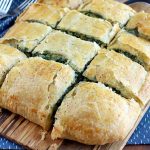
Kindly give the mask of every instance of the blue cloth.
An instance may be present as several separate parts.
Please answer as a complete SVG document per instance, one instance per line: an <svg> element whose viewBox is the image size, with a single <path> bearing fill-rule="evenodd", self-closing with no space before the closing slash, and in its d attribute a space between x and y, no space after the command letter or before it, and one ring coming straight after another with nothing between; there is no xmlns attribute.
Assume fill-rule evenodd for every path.
<svg viewBox="0 0 150 150"><path fill-rule="evenodd" d="M128 142L128 144L150 144L150 107L149 109L143 118L135 131L131 137ZM12 26L15 20L16 16L12 16L14 17L9 17L5 18L2 20L0 20L0 36L2 37L3 35L7 30L10 26ZM16 144L12 142L1 136L0 137L0 149L23 149L23 147ZM20 4L23 0L22 1L18 0L14 0L11 9L15 8L16 6Z"/></svg>

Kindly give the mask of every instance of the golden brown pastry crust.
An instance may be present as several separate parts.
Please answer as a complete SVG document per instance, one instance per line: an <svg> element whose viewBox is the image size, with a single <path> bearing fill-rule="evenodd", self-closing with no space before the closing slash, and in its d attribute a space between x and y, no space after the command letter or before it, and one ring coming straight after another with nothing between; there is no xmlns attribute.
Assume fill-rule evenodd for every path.
<svg viewBox="0 0 150 150"><path fill-rule="evenodd" d="M1 44L0 45L0 85L1 85L5 77L8 72L15 64L21 60L22 60L26 58L26 54L25 56L23 53L16 49L7 45Z"/></svg>
<svg viewBox="0 0 150 150"><path fill-rule="evenodd" d="M111 43L108 48L111 49L117 49L121 50L125 52L127 52L137 57L142 63L142 64L146 70L150 70L150 42L139 37L137 37L134 35L127 32L123 30L122 31L118 33L118 34L115 38Z"/></svg>
<svg viewBox="0 0 150 150"><path fill-rule="evenodd" d="M126 27L126 28L130 30L133 29L133 30L136 29L141 37L143 37L149 40L150 40L150 14L148 13L142 12L140 12L135 15L136 16L131 17L131 18L128 23Z"/></svg>
<svg viewBox="0 0 150 150"><path fill-rule="evenodd" d="M51 135L53 139L60 138L69 139L77 141L83 143L93 145L102 145L108 143L110 143L124 139L132 128L140 113L140 108L138 104L133 100L128 100L121 97L110 90L103 85L99 83L81 82L70 92L66 96L58 110L56 114L56 120Z"/></svg>
<svg viewBox="0 0 150 150"><path fill-rule="evenodd" d="M1 40L0 38L0 43L7 44L12 46L17 47L21 50L27 52L31 52L40 41L45 38L46 35L52 31L51 27L37 23L19 22L18 22L13 26L12 26L4 36Z"/></svg>
<svg viewBox="0 0 150 150"><path fill-rule="evenodd" d="M147 76L144 83L139 92L139 98L142 99L144 104L145 104L149 103L147 102L150 101L150 72L148 72Z"/></svg>
<svg viewBox="0 0 150 150"><path fill-rule="evenodd" d="M122 3L118 2L114 0L93 0L91 3L87 4L85 4L81 5L81 6L79 10L85 12L92 12L98 14L107 20L111 21L112 22L116 22L120 23L121 26L125 25L126 23L129 19L129 18L135 14L135 11L130 7L129 6Z"/></svg>
<svg viewBox="0 0 150 150"><path fill-rule="evenodd" d="M119 30L119 25L118 23L113 25L109 22L105 20L99 18L93 18L85 15L75 10L71 10L73 11L68 12L63 18L58 25L57 28L62 29L68 31L74 32L80 34L86 35L87 37L95 39L101 41L103 43L108 44L115 35Z"/></svg>
<svg viewBox="0 0 150 150"><path fill-rule="evenodd" d="M59 8L55 6L48 5L44 4L36 3L34 4L33 4L27 9L18 17L17 21L25 21L40 22L40 23L54 27L56 26L56 25L61 19L65 14L67 11L67 9Z"/></svg>
<svg viewBox="0 0 150 150"><path fill-rule="evenodd" d="M42 41L40 45L37 46L33 52L34 55L36 53L44 55L45 51L48 54L57 54L61 56L66 58L69 61L65 62L70 65L72 68L78 72L82 72L85 66L97 53L100 49L100 47L95 43L90 42L86 41L80 39L67 34L59 31L53 31Z"/></svg>
<svg viewBox="0 0 150 150"><path fill-rule="evenodd" d="M115 88L121 92L121 94L128 98L134 98L142 102L140 103L144 104L143 100L139 99L138 97L139 91L143 84L144 84L147 73L143 67L137 63L134 62L128 58L123 55L116 52L112 50L113 51L111 51L104 49L103 48L90 64L87 68L83 75L89 79L92 80L96 81L101 82Z"/></svg>
<svg viewBox="0 0 150 150"><path fill-rule="evenodd" d="M54 5L60 7L67 7L71 9L77 9L81 4L90 2L92 0L38 0L39 3L43 3L51 5Z"/></svg>
<svg viewBox="0 0 150 150"><path fill-rule="evenodd" d="M10 111L18 114L48 130L51 124L51 119L52 115L55 105L57 102L65 92L70 85L74 82L75 74L74 72L69 66L65 65L52 61L47 61L41 58L29 58L19 63L9 72L1 88L0 93L0 107L10 110Z"/></svg>

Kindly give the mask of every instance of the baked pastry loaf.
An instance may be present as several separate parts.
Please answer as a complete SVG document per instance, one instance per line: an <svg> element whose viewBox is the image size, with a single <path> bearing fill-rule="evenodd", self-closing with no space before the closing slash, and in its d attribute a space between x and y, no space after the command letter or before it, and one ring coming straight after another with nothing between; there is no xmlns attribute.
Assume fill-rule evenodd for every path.
<svg viewBox="0 0 150 150"><path fill-rule="evenodd" d="M142 12L140 12L135 15L136 16L131 17L131 18L128 23L126 27L127 30L142 37L147 39L150 40L150 14L148 13Z"/></svg>
<svg viewBox="0 0 150 150"><path fill-rule="evenodd" d="M27 9L18 17L17 21L23 21L34 22L38 22L43 24L48 25L54 28L55 26L56 28L56 25L61 19L65 14L67 11L67 9L59 8L55 6L48 5L44 4L37 3L33 4Z"/></svg>
<svg viewBox="0 0 150 150"><path fill-rule="evenodd" d="M96 81L101 82L117 90L116 92L126 97L127 98L133 98L142 104L145 104L145 100L143 100L138 97L139 93L140 90L145 81L147 74L147 73L143 67L137 63L132 61L132 60L125 56L112 50L111 51L104 49L102 49L99 53L93 60L87 68L85 72L83 74L85 77L93 81ZM138 73L138 77L137 75Z"/></svg>
<svg viewBox="0 0 150 150"><path fill-rule="evenodd" d="M134 35L129 33L125 31L122 31L118 33L118 34L115 38L111 43L108 48L110 49L114 49L116 51L122 53L128 57L129 57L134 61L142 65L145 69L149 71L150 69L150 42Z"/></svg>
<svg viewBox="0 0 150 150"><path fill-rule="evenodd" d="M96 145L116 142L125 138L133 127L141 111L150 99L150 52L149 29L149 14L143 12L137 13L130 7L114 0L38 0L39 3L33 4L20 15L14 25L5 35L0 41L0 65L1 69L0 74L0 107L20 115L47 130L49 130L53 122L52 139L60 138L74 140L85 144ZM33 58L26 58L26 56Z"/></svg>
<svg viewBox="0 0 150 150"><path fill-rule="evenodd" d="M52 31L51 27L37 23L19 22L18 22L13 26L12 26L2 39L1 38L0 43L11 45L11 46L16 47L20 50L24 52L30 52L34 49L36 45L40 43L41 40L45 38L46 35Z"/></svg>
<svg viewBox="0 0 150 150"><path fill-rule="evenodd" d="M119 25L118 23L113 25L109 22L105 20L98 18L93 18L85 15L75 10L71 10L73 11L68 12L63 18L58 25L57 28L71 34L81 38L81 39L86 40L92 41L94 40L99 44L108 44L115 35L119 30Z"/></svg>
<svg viewBox="0 0 150 150"><path fill-rule="evenodd" d="M34 55L37 55L49 60L54 60L63 63L69 64L74 70L78 72L82 72L86 65L97 53L100 49L100 47L95 43L84 41L80 39L67 34L59 31L53 31L42 41L40 45L37 46L33 52Z"/></svg>
<svg viewBox="0 0 150 150"><path fill-rule="evenodd" d="M26 55L21 52L15 48L12 47L7 45L1 44L0 45L0 86L1 86L3 82L6 75L11 68L18 62L26 58Z"/></svg>
<svg viewBox="0 0 150 150"><path fill-rule="evenodd" d="M47 130L49 129L52 122L52 115L58 101L71 85L73 82L74 84L75 77L75 73L69 66L65 65L52 61L48 61L41 58L29 58L19 63L8 73L0 91L0 107L10 110L12 112L16 113L37 124Z"/></svg>
<svg viewBox="0 0 150 150"><path fill-rule="evenodd" d="M81 82L70 92L66 96L58 110L55 117L56 119L51 135L53 139L60 138L69 139L77 141L83 143L93 145L98 144L102 145L108 143L116 142L116 141L124 139L132 128L141 110L138 103L133 100L126 99L118 95L100 83Z"/></svg>
<svg viewBox="0 0 150 150"><path fill-rule="evenodd" d="M82 6L78 9L82 12L86 14L91 16L103 18L110 21L110 22L115 23L117 22L120 23L120 27L121 26L125 25L132 15L133 16L135 13L135 11L130 7L129 6L122 3L118 2L114 0L92 0L92 2L91 3L80 5Z"/></svg>

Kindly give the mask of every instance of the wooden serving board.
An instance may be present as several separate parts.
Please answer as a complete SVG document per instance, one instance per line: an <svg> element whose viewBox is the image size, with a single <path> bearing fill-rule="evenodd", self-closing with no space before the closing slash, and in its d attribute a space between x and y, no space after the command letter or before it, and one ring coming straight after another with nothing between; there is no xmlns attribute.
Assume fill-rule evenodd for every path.
<svg viewBox="0 0 150 150"><path fill-rule="evenodd" d="M4 110L0 114L0 135L1 135L23 146L28 149L41 150L53 150L57 149L64 150L121 150L126 144L128 140L132 134L150 105L150 101L142 111L137 121L132 129L126 138L122 141L117 142L112 144L108 144L103 146L92 146L86 145L72 141L66 140L57 140L53 141L51 138L50 133L51 135L51 130L47 133L44 132L41 127L29 121L18 115L12 113L8 111ZM150 10L150 7L146 4L141 3L137 3L132 5L131 6L138 11L141 10ZM120 0L119 1L123 2L126 0Z"/></svg>

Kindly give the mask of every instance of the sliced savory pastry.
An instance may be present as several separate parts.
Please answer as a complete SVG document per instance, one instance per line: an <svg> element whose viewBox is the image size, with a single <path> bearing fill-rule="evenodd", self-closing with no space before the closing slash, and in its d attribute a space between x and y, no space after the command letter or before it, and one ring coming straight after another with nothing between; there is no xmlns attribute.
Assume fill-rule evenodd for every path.
<svg viewBox="0 0 150 150"><path fill-rule="evenodd" d="M85 15L75 10L73 10L71 11L65 15L58 25L57 28L67 32L80 38L84 40L94 41L93 40L93 39L99 44L108 44L110 41L112 39L119 29L119 25L118 23L113 25L109 22L105 20L98 18L93 18Z"/></svg>
<svg viewBox="0 0 150 150"><path fill-rule="evenodd" d="M45 25L37 23L19 22L17 22L14 26L13 25L1 40L0 38L0 43L7 44L17 48L22 51L25 52L31 52L40 41L44 39L46 35L52 31L51 27L49 27Z"/></svg>
<svg viewBox="0 0 150 150"><path fill-rule="evenodd" d="M15 48L12 47L7 45L1 44L0 45L0 86L1 86L3 82L6 75L9 71L15 64L21 60L25 59L26 57L27 56Z"/></svg>
<svg viewBox="0 0 150 150"><path fill-rule="evenodd" d="M39 125L45 129L47 130L49 129L52 122L51 118L54 110L58 101L66 91L68 88L74 81L75 77L75 73L72 69L72 68L66 65L52 61L48 61L41 58L35 58L30 58L20 62L8 73L4 82L1 88L0 95L0 107L10 110L10 111L20 115L33 122Z"/></svg>
<svg viewBox="0 0 150 150"><path fill-rule="evenodd" d="M129 100L122 97L118 95L102 84L101 83L81 82L70 92L66 95L64 99L55 116L56 120L51 135L52 139L60 138L74 140L85 144L96 145L102 145L108 143L112 143L116 141L123 140L127 135L132 128L138 117L141 110L138 103L134 101L134 99Z"/></svg>
<svg viewBox="0 0 150 150"><path fill-rule="evenodd" d="M148 13L142 12L140 12L135 15L136 16L131 17L131 18L128 23L126 27L129 31L134 33L149 40L150 40L150 14Z"/></svg>
<svg viewBox="0 0 150 150"><path fill-rule="evenodd" d="M77 9L81 4L86 3L92 0L38 0L39 3L43 3L51 5L54 5L60 7L67 7L71 9Z"/></svg>
<svg viewBox="0 0 150 150"><path fill-rule="evenodd" d="M138 98L139 91L142 86L144 83L147 73L143 67L137 63L126 57L125 56L114 51L113 50L111 51L104 49L102 49L99 53L93 60L87 68L83 75L87 78L94 81L98 81L103 83L117 90L116 92L118 93L118 92L122 95L128 98L133 98L139 101L143 104L145 102Z"/></svg>
<svg viewBox="0 0 150 150"><path fill-rule="evenodd" d="M86 65L97 53L100 49L100 47L95 43L90 42L81 40L81 39L75 37L59 31L53 31L42 41L40 45L37 46L33 52L33 55L37 55L43 57L44 59L53 60L63 63L68 64L76 71L78 72L82 72Z"/></svg>
<svg viewBox="0 0 150 150"><path fill-rule="evenodd" d="M57 24L65 14L66 9L60 8L53 6L44 4L36 3L32 5L29 8L19 16L18 20L25 21L34 22L38 22L43 24L48 25L52 27L55 27Z"/></svg>
<svg viewBox="0 0 150 150"><path fill-rule="evenodd" d="M136 37L136 36L125 31L122 31L118 33L118 34L115 38L111 43L108 48L110 49L114 49L116 51L120 53L122 53L133 60L134 61L142 65L146 70L150 70L150 42L139 37Z"/></svg>
<svg viewBox="0 0 150 150"><path fill-rule="evenodd" d="M135 11L130 7L129 6L122 3L118 2L114 0L93 0L91 3L87 4L82 4L79 10L87 15L100 18L103 18L112 22L116 22L120 23L121 26L125 25L129 19L129 18L135 14Z"/></svg>

